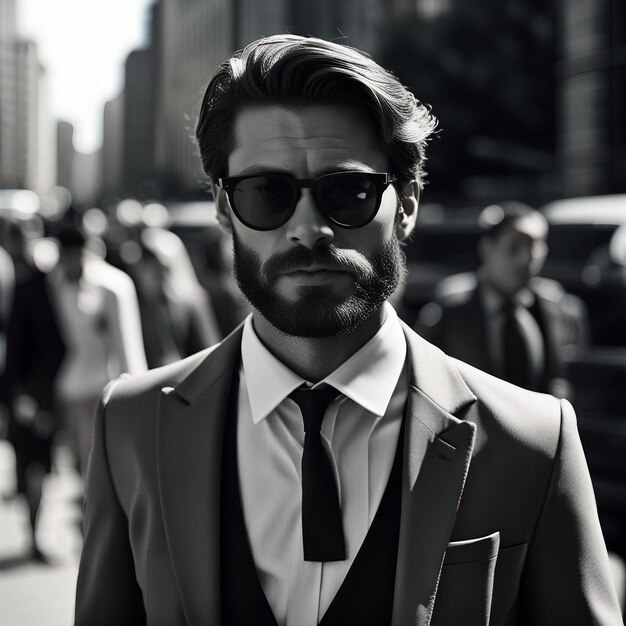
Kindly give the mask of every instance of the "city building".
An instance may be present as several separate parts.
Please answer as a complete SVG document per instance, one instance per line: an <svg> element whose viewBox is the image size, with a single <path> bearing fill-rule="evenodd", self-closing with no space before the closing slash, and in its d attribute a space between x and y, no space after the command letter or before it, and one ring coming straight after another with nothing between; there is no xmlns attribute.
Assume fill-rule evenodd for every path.
<svg viewBox="0 0 626 626"><path fill-rule="evenodd" d="M38 63L39 74L38 83L38 91L37 122L38 126L37 139L37 164L36 173L37 183L34 188L41 193L48 193L56 184L57 165L56 160L57 156L56 139L56 120L53 114L50 92L50 80L46 68Z"/></svg>
<svg viewBox="0 0 626 626"><path fill-rule="evenodd" d="M153 44L156 48L157 82L157 96L155 124L156 156L156 169L165 194L169 195L200 191L206 187L206 178L202 170L194 137L195 126L204 89L210 77L222 61L233 52L233 39L232 3L226 0L161 0L154 8L152 24Z"/></svg>
<svg viewBox="0 0 626 626"><path fill-rule="evenodd" d="M69 190L71 197L71 205L80 210L88 209L97 204L102 195L102 183L104 176L102 163L104 150L102 148L92 153L83 153L76 150L73 143L74 128L71 123L60 120L57 124L57 180L59 186Z"/></svg>
<svg viewBox="0 0 626 626"><path fill-rule="evenodd" d="M54 127L48 94L46 73L39 61L36 43L19 38L17 30L16 0L0 0L0 187L29 189L41 193L49 191L55 183L55 162Z"/></svg>
<svg viewBox="0 0 626 626"><path fill-rule="evenodd" d="M19 168L17 156L18 150L17 105L16 91L15 87L17 78L17 44L18 40L17 31L16 0L0 0L0 188L10 188L19 187Z"/></svg>
<svg viewBox="0 0 626 626"><path fill-rule="evenodd" d="M559 21L560 43L559 49L560 59L557 66L559 122L557 144L560 181L565 196L577 196L626 192L626 4L621 0L561 0Z"/></svg>
<svg viewBox="0 0 626 626"><path fill-rule="evenodd" d="M64 121L59 121L57 125L57 181L59 186L69 189L72 187L73 165L75 153L73 141L74 128L71 123Z"/></svg>
<svg viewBox="0 0 626 626"><path fill-rule="evenodd" d="M101 191L103 198L109 198L119 197L122 191L124 163L124 92L121 92L117 97L105 103L103 117L103 129Z"/></svg>
<svg viewBox="0 0 626 626"><path fill-rule="evenodd" d="M54 147L53 124L48 94L45 68L38 62L37 47L32 41L18 40L15 47L16 77L14 95L17 103L15 121L17 132L16 166L17 170L16 187L33 190L41 194L47 193L55 184Z"/></svg>
<svg viewBox="0 0 626 626"><path fill-rule="evenodd" d="M155 66L155 54L152 48L131 51L125 63L125 75L123 109L124 115L122 188L126 195L147 199L157 196L155 165L155 101L156 97Z"/></svg>

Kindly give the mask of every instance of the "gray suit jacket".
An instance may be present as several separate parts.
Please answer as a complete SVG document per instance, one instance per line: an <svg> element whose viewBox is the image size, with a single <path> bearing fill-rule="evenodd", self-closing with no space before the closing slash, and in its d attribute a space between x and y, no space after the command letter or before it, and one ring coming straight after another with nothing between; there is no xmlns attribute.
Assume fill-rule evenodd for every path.
<svg viewBox="0 0 626 626"><path fill-rule="evenodd" d="M407 401L400 535L392 623L397 626L508 624L621 624L593 494L571 406L552 397L521 390L447 356L405 327L412 376ZM111 384L106 393L96 419L94 444L87 478L85 540L77 585L76 624L83 626L138 624L198 626L220 624L220 478L222 435L229 387L240 349L240 327L219 345L172 365Z"/></svg>

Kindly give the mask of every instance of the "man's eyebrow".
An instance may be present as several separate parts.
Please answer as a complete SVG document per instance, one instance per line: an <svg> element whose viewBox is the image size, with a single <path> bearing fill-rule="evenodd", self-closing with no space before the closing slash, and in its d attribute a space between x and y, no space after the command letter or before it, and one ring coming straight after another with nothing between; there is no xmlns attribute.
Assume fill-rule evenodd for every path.
<svg viewBox="0 0 626 626"><path fill-rule="evenodd" d="M336 164L316 170L314 178L328 174L342 172L351 172L355 171L367 173L373 173L379 171L361 162L350 161Z"/></svg>
<svg viewBox="0 0 626 626"><path fill-rule="evenodd" d="M238 172L236 175L237 177L250 175L250 176L270 173L277 174L292 175L292 173L287 170L278 167L255 165L251 165Z"/></svg>
<svg viewBox="0 0 626 626"><path fill-rule="evenodd" d="M316 178L328 174L342 172L351 172L356 171L370 173L377 172L378 170L362 163L350 161L331 165L318 169L314 173L310 178ZM246 176L250 176L266 174L281 174L294 177L294 173L284 168L272 166L252 165L245 168L236 174L237 177Z"/></svg>

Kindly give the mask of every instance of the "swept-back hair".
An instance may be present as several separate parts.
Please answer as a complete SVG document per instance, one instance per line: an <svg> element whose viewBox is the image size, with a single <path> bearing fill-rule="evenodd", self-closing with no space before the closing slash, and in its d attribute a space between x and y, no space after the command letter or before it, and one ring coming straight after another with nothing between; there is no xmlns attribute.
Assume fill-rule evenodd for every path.
<svg viewBox="0 0 626 626"><path fill-rule="evenodd" d="M235 114L244 107L270 104L297 107L309 104L326 104L356 107L367 113L380 137L391 164L391 173L404 182L416 179L421 188L424 178L425 144L436 127L437 121L428 108L419 102L391 73L380 66L364 53L353 48L316 38L283 34L260 39L234 54L220 66L207 87L201 107L196 133L204 170L213 182L228 174L228 157L233 148Z"/></svg>

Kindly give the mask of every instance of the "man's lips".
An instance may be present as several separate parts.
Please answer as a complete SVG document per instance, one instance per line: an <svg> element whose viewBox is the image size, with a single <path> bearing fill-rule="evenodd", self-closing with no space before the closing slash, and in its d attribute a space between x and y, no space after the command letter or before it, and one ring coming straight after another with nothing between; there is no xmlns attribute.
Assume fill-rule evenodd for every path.
<svg viewBox="0 0 626 626"><path fill-rule="evenodd" d="M321 266L311 265L313 266L291 268L280 273L279 275L286 276L322 276L325 274L336 274L340 273L344 274L349 272L345 267L335 266L331 267L327 266Z"/></svg>
<svg viewBox="0 0 626 626"><path fill-rule="evenodd" d="M310 274L326 272L341 272L345 273L349 271L348 269L342 266L316 265L305 266L293 267L283 271L279 273L283 275L298 274Z"/></svg>
<svg viewBox="0 0 626 626"><path fill-rule="evenodd" d="M298 284L306 284L329 283L350 275L350 271L344 267L338 266L327 266L314 265L310 266L306 266L291 268L284 270L276 275L276 279L281 280L292 281Z"/></svg>

